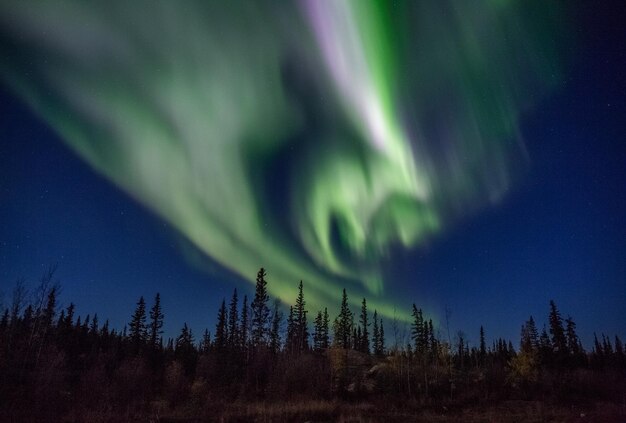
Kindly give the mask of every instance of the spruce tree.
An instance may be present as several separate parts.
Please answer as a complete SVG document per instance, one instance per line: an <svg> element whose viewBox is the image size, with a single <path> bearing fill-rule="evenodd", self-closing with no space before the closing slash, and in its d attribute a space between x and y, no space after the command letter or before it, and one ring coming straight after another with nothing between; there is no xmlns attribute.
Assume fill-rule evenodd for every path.
<svg viewBox="0 0 626 423"><path fill-rule="evenodd" d="M202 340L200 346L200 352L203 354L208 354L211 348L211 335L207 328L205 328L205 329Z"/></svg>
<svg viewBox="0 0 626 423"><path fill-rule="evenodd" d="M375 310L373 316L373 350L375 355L378 356L379 354L380 336L380 332L378 323L378 319L377 310Z"/></svg>
<svg viewBox="0 0 626 423"><path fill-rule="evenodd" d="M314 351L317 352L321 352L323 349L323 315L322 311L318 311L317 315L314 321L313 345Z"/></svg>
<svg viewBox="0 0 626 423"><path fill-rule="evenodd" d="M53 322L56 308L57 287L53 286L48 293L46 306L44 310L43 317L44 328L48 329L52 327Z"/></svg>
<svg viewBox="0 0 626 423"><path fill-rule="evenodd" d="M242 304L241 318L240 331L239 337L240 347L245 350L247 348L249 335L248 333L249 323L249 311L247 295L244 295L244 298Z"/></svg>
<svg viewBox="0 0 626 423"><path fill-rule="evenodd" d="M579 341L578 336L576 332L576 325L572 318L569 315L565 322L566 324L566 334L567 348L570 353L574 355L578 355L580 353L579 348Z"/></svg>
<svg viewBox="0 0 626 423"><path fill-rule="evenodd" d="M240 346L238 320L239 320L238 309L238 302L237 289L235 288L231 299L229 307L228 320L228 339L227 343L230 350L233 351L237 349Z"/></svg>
<svg viewBox="0 0 626 423"><path fill-rule="evenodd" d="M136 349L142 344L146 342L147 337L146 318L146 309L144 297L142 295L137 303L137 306L129 324L129 339ZM85 324L88 324L88 316L85 320Z"/></svg>
<svg viewBox="0 0 626 423"><path fill-rule="evenodd" d="M422 310L417 308L415 304L413 304L412 315L414 319L412 325L411 333L411 337L414 343L415 351L419 356L423 357L425 350L425 345L424 341L426 338L424 331L424 322L423 317Z"/></svg>
<svg viewBox="0 0 626 423"><path fill-rule="evenodd" d="M485 334L483 326L481 324L480 329L479 353L480 355L481 365L484 364L483 361L486 355L486 351Z"/></svg>
<svg viewBox="0 0 626 423"><path fill-rule="evenodd" d="M218 312L217 322L216 326L215 335L214 345L215 349L218 353L222 353L226 350L228 343L227 312L226 306L225 299L223 299L221 306Z"/></svg>
<svg viewBox="0 0 626 423"><path fill-rule="evenodd" d="M149 331L149 343L152 348L157 348L160 344L160 337L163 332L164 316L162 310L160 297L160 293L157 293L155 297L154 304L149 313L150 318Z"/></svg>
<svg viewBox="0 0 626 423"><path fill-rule="evenodd" d="M290 306L289 313L287 321L287 327L286 348L287 352L292 353L296 350L296 333L294 319L294 310L293 306Z"/></svg>
<svg viewBox="0 0 626 423"><path fill-rule="evenodd" d="M568 353L567 346L567 342L564 330L561 316L553 300L550 301L549 328L551 336L552 347L555 352L561 357Z"/></svg>
<svg viewBox="0 0 626 423"><path fill-rule="evenodd" d="M428 323L429 329L429 338L430 354L433 361L438 359L438 351L439 350L438 341L434 333L433 322L432 324L432 319L429 319Z"/></svg>
<svg viewBox="0 0 626 423"><path fill-rule="evenodd" d="M271 327L270 334L270 340L269 344L271 352L275 354L279 352L281 344L280 331L280 326L282 319L282 314L280 310L278 301L275 301L273 311Z"/></svg>
<svg viewBox="0 0 626 423"><path fill-rule="evenodd" d="M266 273L262 267L257 274L256 283L255 296L251 305L252 313L252 343L253 347L258 347L259 345L266 344L268 340L270 319L270 310L268 306L269 297L267 293L267 283L265 279Z"/></svg>
<svg viewBox="0 0 626 423"><path fill-rule="evenodd" d="M300 353L308 349L308 338L309 336L307 322L307 312L305 308L306 303L303 296L303 284L300 280L299 287L299 291L294 310L293 322L295 333L295 352Z"/></svg>
<svg viewBox="0 0 626 423"><path fill-rule="evenodd" d="M379 322L380 322L379 327L380 333L379 342L379 350L378 355L382 356L383 355L385 354L385 340L384 327L382 317Z"/></svg>
<svg viewBox="0 0 626 423"><path fill-rule="evenodd" d="M327 308L324 309L323 319L322 330L323 328L322 337L322 345L321 343L322 348L326 349L328 348L330 344L329 333L329 317Z"/></svg>
<svg viewBox="0 0 626 423"><path fill-rule="evenodd" d="M353 315L348 305L348 301L346 291L347 290L343 289L342 301L339 315L336 318L334 324L334 343L339 347L345 349L350 349L352 345L351 344L353 328Z"/></svg>
<svg viewBox="0 0 626 423"><path fill-rule="evenodd" d="M547 364L551 363L553 355L552 347L551 342L546 329L545 324L539 339L539 346L540 358L542 363Z"/></svg>
<svg viewBox="0 0 626 423"><path fill-rule="evenodd" d="M370 347L368 327L369 325L367 311L367 307L366 300L367 299L363 298L360 319L360 325L362 328L360 340L360 351L366 354L370 354Z"/></svg>
<svg viewBox="0 0 626 423"><path fill-rule="evenodd" d="M196 356L195 341L191 330L185 322L184 325L179 336L176 340L175 352L174 352L176 359L181 362L187 375L191 375L195 369L196 363Z"/></svg>

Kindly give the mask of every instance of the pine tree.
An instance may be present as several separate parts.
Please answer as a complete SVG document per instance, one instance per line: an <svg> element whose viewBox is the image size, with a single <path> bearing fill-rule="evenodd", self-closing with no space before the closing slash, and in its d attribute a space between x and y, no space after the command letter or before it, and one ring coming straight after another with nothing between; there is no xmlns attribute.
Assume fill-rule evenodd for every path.
<svg viewBox="0 0 626 423"><path fill-rule="evenodd" d="M294 310L293 306L290 306L289 313L287 321L287 331L286 346L286 350L290 353L294 353L296 349L297 342L296 341L296 333L294 319Z"/></svg>
<svg viewBox="0 0 626 423"><path fill-rule="evenodd" d="M267 343L269 333L270 313L268 305L269 297L267 293L267 283L265 279L266 273L262 267L257 274L256 283L255 297L251 305L252 313L252 345L255 347Z"/></svg>
<svg viewBox="0 0 626 423"><path fill-rule="evenodd" d="M307 312L305 308L306 303L303 296L303 284L300 280L299 287L299 291L294 310L293 322L295 334L295 352L300 353L308 349L308 338L309 336L307 322Z"/></svg>
<svg viewBox="0 0 626 423"><path fill-rule="evenodd" d="M44 328L48 329L52 327L53 322L56 309L56 305L57 287L53 286L48 293L46 306L44 310L43 316L43 320Z"/></svg>
<svg viewBox="0 0 626 423"><path fill-rule="evenodd" d="M411 337L414 343L415 347L415 352L421 357L423 357L426 347L424 340L428 338L427 337L424 331L424 322L423 317L422 310L417 308L415 304L413 304L412 317L413 315L414 320L412 324Z"/></svg>
<svg viewBox="0 0 626 423"><path fill-rule="evenodd" d="M520 351L529 354L531 354L537 350L538 345L537 332L535 324L532 316L530 316L529 320L525 322L522 326L521 330L520 345Z"/></svg>
<svg viewBox="0 0 626 423"><path fill-rule="evenodd" d="M231 299L229 307L228 320L228 339L227 343L230 350L233 351L239 347L241 343L239 339L239 330L238 323L239 318L238 311L238 302L237 289L235 288Z"/></svg>
<svg viewBox="0 0 626 423"><path fill-rule="evenodd" d="M610 339L603 334L602 333L603 345L603 349L605 353L607 356L611 356L613 353L613 348Z"/></svg>
<svg viewBox="0 0 626 423"><path fill-rule="evenodd" d="M274 354L279 353L281 344L280 331L280 326L282 319L282 314L280 310L278 301L275 301L273 311L270 335L270 344L269 342L270 349Z"/></svg>
<svg viewBox="0 0 626 423"><path fill-rule="evenodd" d="M191 375L195 369L196 361L195 341L191 330L185 322L184 325L178 338L176 339L175 354L176 359L182 363L187 375Z"/></svg>
<svg viewBox="0 0 626 423"><path fill-rule="evenodd" d="M438 341L434 333L433 322L432 324L432 319L429 319L428 325L429 329L429 341L431 358L433 361L437 360L439 347L438 346Z"/></svg>
<svg viewBox="0 0 626 423"><path fill-rule="evenodd" d="M544 326L541 335L539 339L539 349L541 361L542 363L547 364L551 362L553 354L551 342L546 329L545 324Z"/></svg>
<svg viewBox="0 0 626 423"><path fill-rule="evenodd" d="M346 291L347 290L343 289L342 301L339 315L336 318L334 324L334 343L339 347L345 349L350 349L352 345L351 344L353 328L353 315L348 305L348 301Z"/></svg>
<svg viewBox="0 0 626 423"><path fill-rule="evenodd" d="M572 318L569 315L565 322L566 324L566 334L567 348L570 353L574 355L578 355L580 353L579 348L579 341L578 337L576 333L576 325Z"/></svg>
<svg viewBox="0 0 626 423"><path fill-rule="evenodd" d="M318 311L317 315L314 321L313 345L314 351L320 353L323 349L323 315L322 311Z"/></svg>
<svg viewBox="0 0 626 423"><path fill-rule="evenodd" d="M217 322L216 326L215 335L214 345L215 349L218 353L222 353L226 350L228 341L227 314L225 299L223 299L221 306L218 312Z"/></svg>
<svg viewBox="0 0 626 423"><path fill-rule="evenodd" d="M480 344L479 350L481 362L481 365L486 355L486 351L485 334L483 326L481 324L480 329L480 337L479 346Z"/></svg>
<svg viewBox="0 0 626 423"><path fill-rule="evenodd" d="M200 352L203 354L208 354L211 348L211 335L209 331L205 327L205 329L202 340L200 346Z"/></svg>
<svg viewBox="0 0 626 423"><path fill-rule="evenodd" d="M381 356L385 354L386 347L385 346L385 339L384 326L382 318L380 320L380 340L379 355L381 355Z"/></svg>
<svg viewBox="0 0 626 423"><path fill-rule="evenodd" d="M363 297L360 319L360 325L362 329L360 337L360 346L359 350L366 354L370 354L370 347L368 327L369 325L367 311L366 299Z"/></svg>
<svg viewBox="0 0 626 423"><path fill-rule="evenodd" d="M89 329L89 334L95 336L97 336L99 332L99 326L98 317L97 313L95 313L93 318Z"/></svg>
<svg viewBox="0 0 626 423"><path fill-rule="evenodd" d="M322 330L323 328L322 337L322 345L321 343L322 348L326 349L330 346L329 331L329 317L328 312L326 307L324 310L323 319Z"/></svg>
<svg viewBox="0 0 626 423"><path fill-rule="evenodd" d="M241 348L245 350L247 348L249 335L248 333L249 321L249 311L247 295L244 295L244 298L242 304L241 319L239 339L240 344Z"/></svg>
<svg viewBox="0 0 626 423"><path fill-rule="evenodd" d="M378 323L378 319L377 310L374 311L373 320L373 346L374 354L379 357L380 336L380 332Z"/></svg>
<svg viewBox="0 0 626 423"><path fill-rule="evenodd" d="M146 342L147 337L146 318L146 309L145 302L143 296L141 296L138 302L135 311L132 316L131 321L129 324L129 337L131 342L137 350L140 345ZM85 320L86 324L88 321L88 316Z"/></svg>
<svg viewBox="0 0 626 423"><path fill-rule="evenodd" d="M160 293L157 293L155 296L154 304L149 313L150 320L149 329L149 337L148 341L151 347L155 348L159 347L160 343L160 337L163 332L164 316L161 306Z"/></svg>
<svg viewBox="0 0 626 423"><path fill-rule="evenodd" d="M549 326L549 330L552 337L551 339L552 345L553 350L561 357L568 353L567 346L567 342L563 326L562 318L553 300L551 300L550 303Z"/></svg>

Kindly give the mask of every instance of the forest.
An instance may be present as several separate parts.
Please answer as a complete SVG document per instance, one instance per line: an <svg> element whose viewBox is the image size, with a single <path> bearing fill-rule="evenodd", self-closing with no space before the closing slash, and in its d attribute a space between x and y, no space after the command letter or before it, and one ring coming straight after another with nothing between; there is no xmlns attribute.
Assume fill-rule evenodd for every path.
<svg viewBox="0 0 626 423"><path fill-rule="evenodd" d="M480 343L471 347L464 332L453 333L446 320L436 327L416 304L412 305L410 325L382 319L376 310L369 310L365 297L359 310L350 309L345 288L336 317L325 310L307 310L306 287L301 280L294 304L286 307L268 296L266 271L262 267L257 274L254 298L239 298L237 290L220 304L215 327L196 335L185 322L175 339L163 339L164 312L158 292L149 305L143 297L137 299L135 311L129 310L129 323L123 328L112 328L96 314L76 316L74 303L60 307L60 285L54 281L55 266L42 276L38 287L30 291L22 279L17 282L0 320L0 421L382 421L624 421L626 417L626 359L621 338L598 333L589 349L580 342L573 318L563 316L553 300L546 304L546 325L540 328L533 315L521 324L520 340L496 339L488 343L484 327L475 328Z"/></svg>

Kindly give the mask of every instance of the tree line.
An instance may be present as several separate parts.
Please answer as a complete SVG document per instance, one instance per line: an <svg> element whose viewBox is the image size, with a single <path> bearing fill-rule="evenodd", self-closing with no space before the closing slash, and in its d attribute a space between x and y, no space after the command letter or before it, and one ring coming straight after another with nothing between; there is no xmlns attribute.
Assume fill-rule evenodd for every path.
<svg viewBox="0 0 626 423"><path fill-rule="evenodd" d="M55 416L76 421L162 413L184 412L193 415L209 415L228 401L271 401L328 399L390 402L400 407L408 403L424 406L495 402L511 398L539 398L557 401L578 401L591 398L618 400L625 391L626 358L620 337L596 336L590 352L584 348L576 332L576 325L572 317L563 318L554 301L550 301L546 324L540 332L532 315L521 327L519 346L499 337L488 346L483 326L478 329L479 344L471 347L463 331L451 336L446 315L446 327L436 327L414 303L408 332L397 320L383 321L376 310L371 312L364 297L356 314L349 305L347 292L344 288L338 314L331 319L327 308L315 311L311 326L302 280L298 286L298 294L287 310L268 295L266 270L261 268L257 274L254 297L240 299L236 288L229 301L221 300L215 327L196 336L185 322L176 338L163 339L164 312L158 292L150 306L140 297L127 325L121 330L110 327L108 321L101 322L97 314L77 317L73 303L59 310L58 300L60 287L53 279L55 267L44 274L30 301L23 280L16 283L11 304L3 309L0 328L0 420Z"/></svg>

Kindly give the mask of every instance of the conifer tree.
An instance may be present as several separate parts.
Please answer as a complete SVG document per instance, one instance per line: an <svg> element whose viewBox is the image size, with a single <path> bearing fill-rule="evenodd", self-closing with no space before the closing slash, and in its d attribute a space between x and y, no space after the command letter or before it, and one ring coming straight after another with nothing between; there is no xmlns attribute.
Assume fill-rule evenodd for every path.
<svg viewBox="0 0 626 423"><path fill-rule="evenodd" d="M323 349L323 315L322 311L318 311L317 315L314 321L313 345L314 352L321 352Z"/></svg>
<svg viewBox="0 0 626 423"><path fill-rule="evenodd" d="M577 356L580 352L579 347L579 341L578 336L576 332L576 325L572 318L569 315L565 321L566 325L566 334L567 348L570 353Z"/></svg>
<svg viewBox="0 0 626 423"><path fill-rule="evenodd" d="M378 355L381 356L385 354L385 348L386 350L385 343L385 338L384 327L382 317L379 322L379 328L380 332L379 341L379 348Z"/></svg>
<svg viewBox="0 0 626 423"><path fill-rule="evenodd" d="M160 337L163 332L164 316L162 310L160 297L160 293L156 293L154 303L149 313L150 318L149 331L149 337L148 341L151 347L155 348L159 347L160 343Z"/></svg>
<svg viewBox="0 0 626 423"><path fill-rule="evenodd" d="M89 328L89 334L95 336L97 336L99 331L99 326L98 317L97 313L95 313L93 318L91 324Z"/></svg>
<svg viewBox="0 0 626 423"><path fill-rule="evenodd" d="M322 345L321 343L322 348L326 349L330 346L329 331L329 317L327 308L324 309L323 319L322 330L323 328L322 337Z"/></svg>
<svg viewBox="0 0 626 423"><path fill-rule="evenodd" d="M282 314L280 310L278 301L275 301L273 309L272 321L271 325L269 346L271 351L275 354L279 352L281 344L280 331L280 326L282 319Z"/></svg>
<svg viewBox="0 0 626 423"><path fill-rule="evenodd" d="M437 360L439 347L438 345L438 341L434 333L433 322L432 324L432 319L429 319L428 323L429 329L429 342L431 358L433 361ZM382 321L381 324L382 326Z"/></svg>
<svg viewBox="0 0 626 423"><path fill-rule="evenodd" d="M415 347L415 351L419 356L423 357L426 348L425 341L427 337L424 330L424 322L423 317L422 310L417 308L415 304L413 304L412 317L413 315L414 320L412 324L411 337L414 343Z"/></svg>
<svg viewBox="0 0 626 423"><path fill-rule="evenodd" d="M551 336L552 347L555 352L561 357L565 354L567 354L567 342L564 330L561 316L553 300L550 301L549 328Z"/></svg>
<svg viewBox="0 0 626 423"><path fill-rule="evenodd" d="M367 299L363 298L360 319L360 325L362 329L360 337L360 345L359 350L366 354L370 354L370 347L368 327L369 325L367 311L367 307L366 300Z"/></svg>
<svg viewBox="0 0 626 423"><path fill-rule="evenodd" d="M218 312L217 322L216 326L214 343L215 349L218 353L223 353L226 349L228 341L227 314L225 299L223 299L221 306Z"/></svg>
<svg viewBox="0 0 626 423"><path fill-rule="evenodd" d="M300 280L299 287L299 292L293 312L294 312L293 321L295 341L295 352L300 353L308 349L308 338L309 336L307 322L307 312L305 308L306 303L303 296L303 284Z"/></svg>
<svg viewBox="0 0 626 423"><path fill-rule="evenodd" d="M146 320L146 309L144 297L141 296L137 303L137 306L129 324L129 337L132 344L137 348L146 341L147 337ZM85 324L87 324L89 319L89 315L85 320Z"/></svg>
<svg viewBox="0 0 626 423"><path fill-rule="evenodd" d="M267 293L267 283L265 279L266 273L264 268L261 268L257 274L256 283L255 296L251 305L252 313L252 345L255 347L267 343L268 339L270 322L270 311L268 305L269 297Z"/></svg>
<svg viewBox="0 0 626 423"><path fill-rule="evenodd" d="M247 295L244 295L244 298L242 304L241 318L239 340L241 348L245 350L248 345L249 335L248 331L249 325L249 311Z"/></svg>
<svg viewBox="0 0 626 423"><path fill-rule="evenodd" d="M56 308L57 286L53 286L48 293L47 299L46 306L43 313L43 320L44 328L47 329L51 328L54 319Z"/></svg>
<svg viewBox="0 0 626 423"><path fill-rule="evenodd" d="M347 290L343 289L342 301L339 315L336 318L334 324L334 337L333 335L334 343L339 347L345 349L350 349L352 345L351 342L353 333L353 315L348 305L348 301L346 291Z"/></svg>
<svg viewBox="0 0 626 423"><path fill-rule="evenodd" d="M286 345L286 349L289 353L293 353L296 349L296 333L294 319L294 310L293 306L290 306L289 313L287 321L287 330Z"/></svg>
<svg viewBox="0 0 626 423"><path fill-rule="evenodd" d="M373 347L374 353L376 356L380 355L379 353L380 337L380 332L378 323L378 319L377 310L375 310L373 316Z"/></svg>
<svg viewBox="0 0 626 423"><path fill-rule="evenodd" d="M486 357L486 351L485 334L483 326L481 324L480 329L480 333L479 350L481 362L483 365L482 360L483 362L485 355Z"/></svg>
<svg viewBox="0 0 626 423"><path fill-rule="evenodd" d="M211 348L211 335L207 328L205 328L205 329L202 340L200 346L200 352L203 354L208 354Z"/></svg>
<svg viewBox="0 0 626 423"><path fill-rule="evenodd" d="M227 342L229 349L234 350L238 348L241 343L239 339L239 327L238 302L237 289L235 288L231 299L229 307L228 320L228 342Z"/></svg>
<svg viewBox="0 0 626 423"><path fill-rule="evenodd" d="M191 330L185 322L184 325L179 336L176 340L175 349L175 358L180 361L185 369L185 373L188 375L192 374L195 368L196 362L196 358L195 341Z"/></svg>

